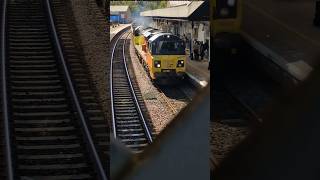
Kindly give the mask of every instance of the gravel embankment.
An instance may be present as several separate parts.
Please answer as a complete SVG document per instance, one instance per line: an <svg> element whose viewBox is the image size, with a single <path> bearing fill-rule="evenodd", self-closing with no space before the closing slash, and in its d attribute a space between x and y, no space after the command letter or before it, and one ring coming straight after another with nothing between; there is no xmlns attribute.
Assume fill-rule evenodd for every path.
<svg viewBox="0 0 320 180"><path fill-rule="evenodd" d="M104 16L100 10L97 6L95 0L71 0L72 8L75 18L77 28L79 32L81 38L80 43L84 51L85 59L88 65L88 68L94 84L98 92L98 96L104 112L105 116L110 120L110 110L109 106L110 102L109 92L107 88L108 87L109 63L110 58L109 41L109 25Z"/></svg>
<svg viewBox="0 0 320 180"><path fill-rule="evenodd" d="M211 129L210 133L211 137L210 144L211 142L211 153L213 153L213 156L219 163L232 149L246 137L248 136L250 132L249 127L234 127L223 124L216 122L211 122Z"/></svg>

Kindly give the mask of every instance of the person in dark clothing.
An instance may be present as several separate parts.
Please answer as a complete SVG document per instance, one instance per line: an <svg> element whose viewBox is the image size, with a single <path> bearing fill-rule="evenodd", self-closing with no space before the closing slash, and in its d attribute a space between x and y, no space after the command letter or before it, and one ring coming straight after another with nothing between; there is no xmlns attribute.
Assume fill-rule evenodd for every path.
<svg viewBox="0 0 320 180"><path fill-rule="evenodd" d="M187 36L185 34L183 35L186 47L188 47L190 52L190 57L192 61L192 56L191 58L192 54L191 49L191 43Z"/></svg>
<svg viewBox="0 0 320 180"><path fill-rule="evenodd" d="M205 49L203 42L200 42L200 56L202 61L203 59L205 52L204 54L205 50L204 47Z"/></svg>
<svg viewBox="0 0 320 180"><path fill-rule="evenodd" d="M190 59L193 60L192 46L192 41L190 38L189 42L188 46L189 45Z"/></svg>
<svg viewBox="0 0 320 180"><path fill-rule="evenodd" d="M314 25L316 26L320 26L320 0L316 0L315 5L315 16L313 22Z"/></svg>
<svg viewBox="0 0 320 180"><path fill-rule="evenodd" d="M209 46L207 41L206 41L203 46L205 47L203 47L204 51L204 56L206 51L208 54L209 50Z"/></svg>
<svg viewBox="0 0 320 180"><path fill-rule="evenodd" d="M199 44L196 40L193 48L194 50L194 59L197 60L199 59Z"/></svg>
<svg viewBox="0 0 320 180"><path fill-rule="evenodd" d="M188 43L188 39L186 35L184 33L183 38L184 39L186 43Z"/></svg>
<svg viewBox="0 0 320 180"><path fill-rule="evenodd" d="M204 45L204 51L208 50L208 42L205 42Z"/></svg>

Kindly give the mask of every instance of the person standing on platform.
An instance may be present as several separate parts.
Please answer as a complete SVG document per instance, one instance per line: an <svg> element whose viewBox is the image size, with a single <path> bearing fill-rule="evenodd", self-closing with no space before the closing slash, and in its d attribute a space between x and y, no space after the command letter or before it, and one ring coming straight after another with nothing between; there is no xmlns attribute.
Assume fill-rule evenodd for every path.
<svg viewBox="0 0 320 180"><path fill-rule="evenodd" d="M203 46L204 51L204 55L208 58L208 55L206 55L208 52L208 47L209 49L208 42L206 41Z"/></svg>
<svg viewBox="0 0 320 180"><path fill-rule="evenodd" d="M194 50L194 59L197 60L199 59L199 46L197 41L195 39L194 44L194 48L193 46Z"/></svg>
<svg viewBox="0 0 320 180"><path fill-rule="evenodd" d="M183 35L185 42L185 47L188 47L189 48L189 52L191 56L191 45L189 45L190 43L188 38L185 34Z"/></svg>
<svg viewBox="0 0 320 180"><path fill-rule="evenodd" d="M188 39L189 51L190 55L190 59L193 60L192 46L192 40L190 39Z"/></svg>
<svg viewBox="0 0 320 180"><path fill-rule="evenodd" d="M200 45L200 53L201 59L202 61L205 54L204 51L205 53L205 47L203 42L201 40Z"/></svg>
<svg viewBox="0 0 320 180"><path fill-rule="evenodd" d="M191 60L195 60L196 56L195 51L196 53L196 40L193 40L192 45L192 56Z"/></svg>

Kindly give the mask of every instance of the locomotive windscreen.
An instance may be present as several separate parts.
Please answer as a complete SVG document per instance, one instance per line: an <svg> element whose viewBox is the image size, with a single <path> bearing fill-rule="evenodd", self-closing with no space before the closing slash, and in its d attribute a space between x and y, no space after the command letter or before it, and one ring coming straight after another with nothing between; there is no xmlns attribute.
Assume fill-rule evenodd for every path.
<svg viewBox="0 0 320 180"><path fill-rule="evenodd" d="M184 55L185 53L185 45L183 41L165 41L161 40L163 41L157 41L152 44L152 54L155 55Z"/></svg>

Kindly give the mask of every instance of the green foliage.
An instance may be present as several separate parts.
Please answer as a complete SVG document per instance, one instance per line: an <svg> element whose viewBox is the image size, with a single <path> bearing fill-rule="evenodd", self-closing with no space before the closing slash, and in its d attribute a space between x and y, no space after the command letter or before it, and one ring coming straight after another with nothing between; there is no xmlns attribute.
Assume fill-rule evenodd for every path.
<svg viewBox="0 0 320 180"><path fill-rule="evenodd" d="M138 13L142 11L151 10L155 9L166 8L167 6L167 1L110 1L110 5L128 5L132 13Z"/></svg>

